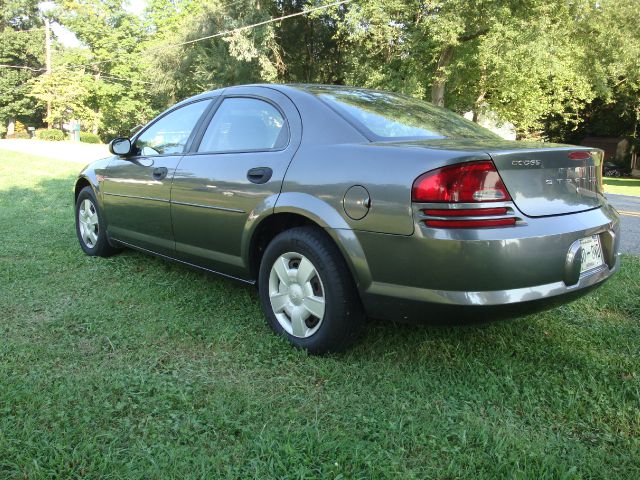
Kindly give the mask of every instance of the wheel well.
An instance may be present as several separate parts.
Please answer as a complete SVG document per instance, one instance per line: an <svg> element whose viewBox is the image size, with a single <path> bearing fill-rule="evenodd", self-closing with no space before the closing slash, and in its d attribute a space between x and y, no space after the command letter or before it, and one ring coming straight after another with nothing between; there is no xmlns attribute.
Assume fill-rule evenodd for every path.
<svg viewBox="0 0 640 480"><path fill-rule="evenodd" d="M250 269L252 277L257 279L262 257L267 246L275 236L286 230L297 227L304 226L314 226L321 228L318 224L308 218L298 214L288 213L277 213L269 216L258 225L257 229L252 238L250 249Z"/></svg>
<svg viewBox="0 0 640 480"><path fill-rule="evenodd" d="M82 177L76 182L74 192L74 201L76 201L81 190L86 187L91 185L89 181L86 178Z"/></svg>

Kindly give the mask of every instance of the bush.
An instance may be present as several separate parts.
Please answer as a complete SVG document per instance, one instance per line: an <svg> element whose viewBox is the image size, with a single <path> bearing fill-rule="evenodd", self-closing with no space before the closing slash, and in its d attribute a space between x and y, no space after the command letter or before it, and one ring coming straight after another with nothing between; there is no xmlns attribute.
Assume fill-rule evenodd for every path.
<svg viewBox="0 0 640 480"><path fill-rule="evenodd" d="M6 138L11 139L27 139L31 138L26 126L22 123L20 121L16 121L14 125L14 133L10 135L6 135Z"/></svg>
<svg viewBox="0 0 640 480"><path fill-rule="evenodd" d="M31 137L29 133L27 132L17 132L9 136L8 134L6 137L8 139L30 139Z"/></svg>
<svg viewBox="0 0 640 480"><path fill-rule="evenodd" d="M15 134L28 133L27 127L21 122L16 120L14 128L14 132ZM22 137L14 137L17 138L24 138Z"/></svg>
<svg viewBox="0 0 640 480"><path fill-rule="evenodd" d="M90 143L94 144L101 143L101 140L99 136L90 132L80 132L80 142L86 143Z"/></svg>
<svg viewBox="0 0 640 480"><path fill-rule="evenodd" d="M56 141L60 141L65 140L65 133L61 130L54 129L48 130L50 129L41 129L36 131L36 137L41 140Z"/></svg>

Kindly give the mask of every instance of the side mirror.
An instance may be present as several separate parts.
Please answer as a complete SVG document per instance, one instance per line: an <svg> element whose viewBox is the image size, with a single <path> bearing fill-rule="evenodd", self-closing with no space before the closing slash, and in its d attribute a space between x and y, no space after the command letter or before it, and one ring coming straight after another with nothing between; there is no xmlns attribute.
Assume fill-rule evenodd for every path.
<svg viewBox="0 0 640 480"><path fill-rule="evenodd" d="M131 141L127 138L120 137L113 140L109 143L109 150L112 154L120 156L125 156L131 153L132 146Z"/></svg>

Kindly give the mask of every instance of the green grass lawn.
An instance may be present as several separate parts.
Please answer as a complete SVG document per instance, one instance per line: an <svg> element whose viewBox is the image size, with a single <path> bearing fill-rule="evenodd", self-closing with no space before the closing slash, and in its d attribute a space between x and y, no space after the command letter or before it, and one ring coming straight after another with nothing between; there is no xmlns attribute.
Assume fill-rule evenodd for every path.
<svg viewBox="0 0 640 480"><path fill-rule="evenodd" d="M80 166L0 151L0 478L358 478L532 478L640 478L640 257L626 256L620 273L606 285L578 302L526 318L477 326L434 327L372 322L359 344L344 354L316 359L296 350L268 330L253 289L130 251L108 259L86 257L78 247L74 229L71 185Z"/></svg>
<svg viewBox="0 0 640 480"><path fill-rule="evenodd" d="M640 179L624 178L612 178L606 177L603 180L605 193L627 195L640 196Z"/></svg>

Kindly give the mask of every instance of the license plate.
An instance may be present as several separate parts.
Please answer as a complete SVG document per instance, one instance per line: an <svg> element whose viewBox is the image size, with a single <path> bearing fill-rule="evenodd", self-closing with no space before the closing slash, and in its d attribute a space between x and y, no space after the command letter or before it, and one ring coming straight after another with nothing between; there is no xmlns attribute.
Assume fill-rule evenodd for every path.
<svg viewBox="0 0 640 480"><path fill-rule="evenodd" d="M599 235L593 235L593 236L582 238L580 241L582 249L581 266L580 273L586 272L601 266L604 262Z"/></svg>

